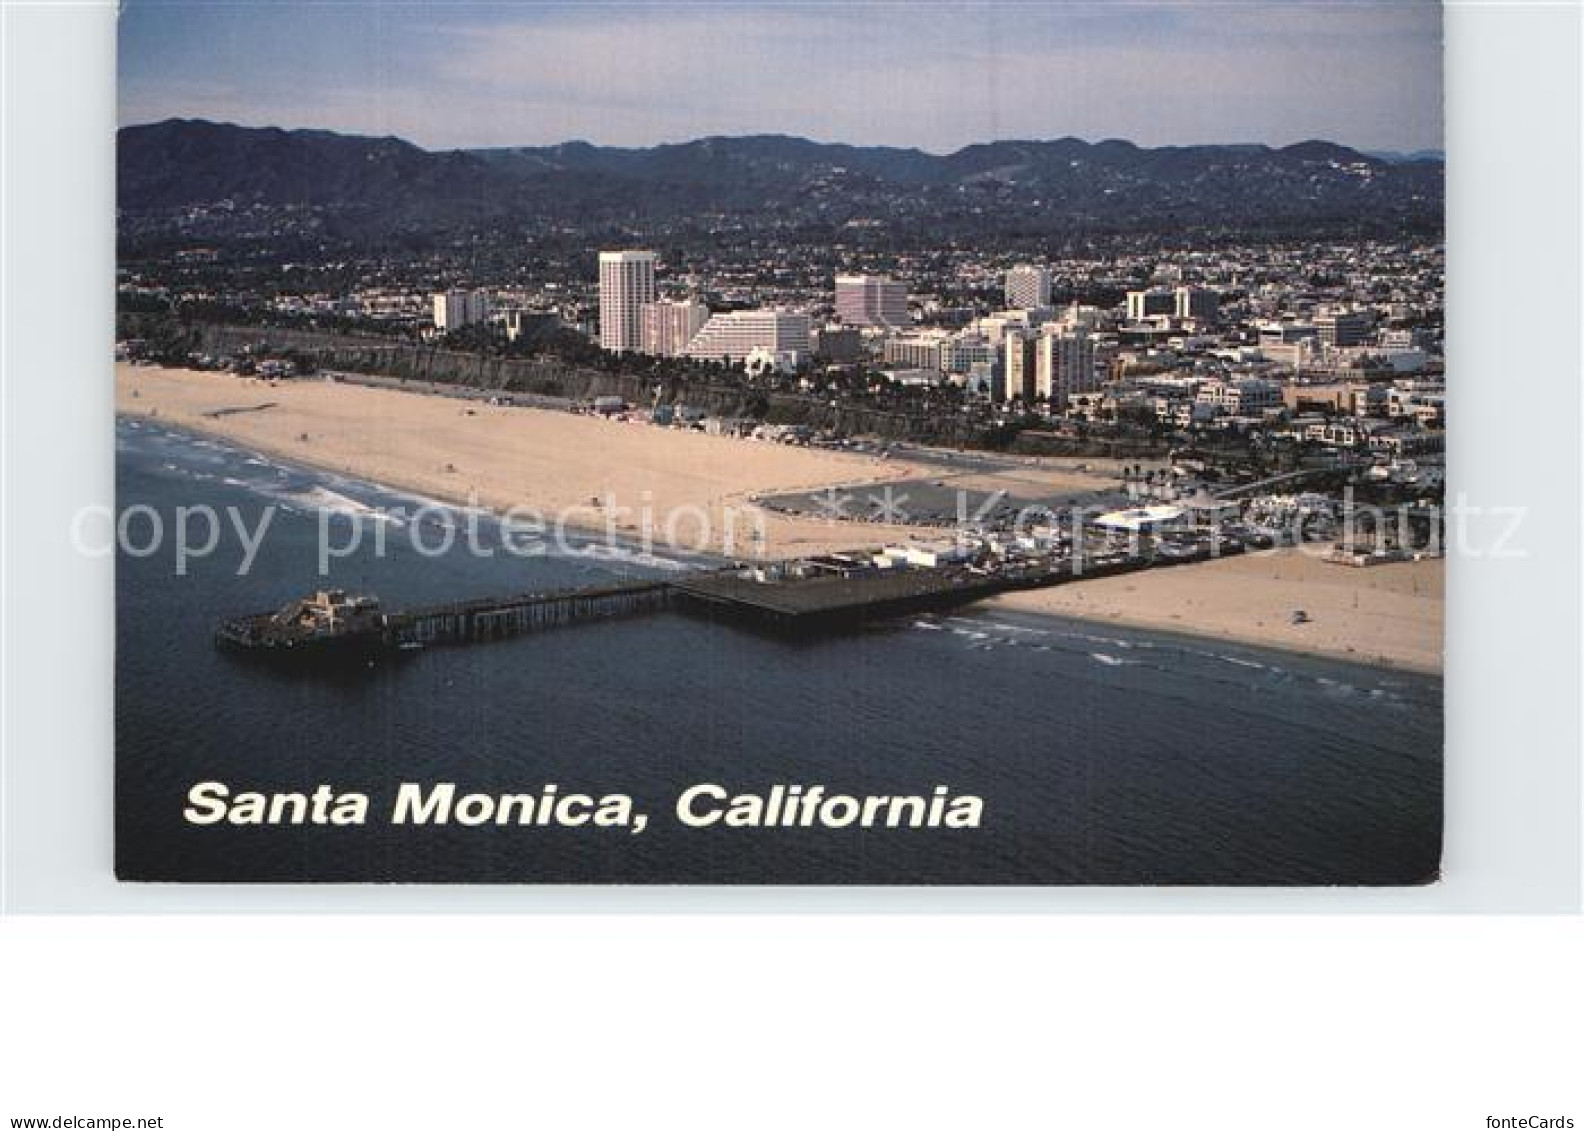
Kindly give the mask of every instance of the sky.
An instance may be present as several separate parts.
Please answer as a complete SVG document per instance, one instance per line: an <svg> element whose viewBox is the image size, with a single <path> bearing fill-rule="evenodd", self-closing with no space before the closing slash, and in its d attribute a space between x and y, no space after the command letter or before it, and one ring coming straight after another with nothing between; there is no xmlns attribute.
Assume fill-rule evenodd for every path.
<svg viewBox="0 0 1584 1131"><path fill-rule="evenodd" d="M1438 0L1178 0L1168 3L1017 0L882 2L835 0L598 0L579 4L418 0L122 0L119 48L120 115L123 126L178 117L401 137L431 149L550 144L571 140L637 147L714 135L781 133L852 144L910 146L940 153L995 139L1122 138L1144 145L1260 142L1275 146L1318 137L1369 150L1440 149L1442 142L1441 15Z"/></svg>

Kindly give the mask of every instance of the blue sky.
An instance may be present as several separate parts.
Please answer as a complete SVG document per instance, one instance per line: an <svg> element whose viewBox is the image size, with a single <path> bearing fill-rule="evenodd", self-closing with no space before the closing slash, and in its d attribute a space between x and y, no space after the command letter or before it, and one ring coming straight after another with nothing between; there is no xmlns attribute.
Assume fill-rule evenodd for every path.
<svg viewBox="0 0 1584 1131"><path fill-rule="evenodd" d="M1441 7L1431 0L1335 3L1186 0L1173 3L1063 3L1059 0L963 3L739 2L688 0L565 3L375 2L360 0L125 0L120 23L120 108L123 125L180 116L403 137L430 148L552 143L575 139L618 145L647 145L713 134L790 133L827 141L915 146L939 153L995 138L1122 137L1146 145L1239 142L1287 143L1318 137L1372 150L1441 147Z"/></svg>

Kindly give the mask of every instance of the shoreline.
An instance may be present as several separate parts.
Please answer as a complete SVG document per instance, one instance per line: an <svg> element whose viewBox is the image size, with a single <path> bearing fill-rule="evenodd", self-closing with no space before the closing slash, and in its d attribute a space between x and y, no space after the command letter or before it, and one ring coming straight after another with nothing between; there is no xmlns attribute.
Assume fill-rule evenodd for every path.
<svg viewBox="0 0 1584 1131"><path fill-rule="evenodd" d="M544 409L471 405L413 390L387 390L302 377L268 384L230 374L116 364L116 414L168 423L324 472L351 476L462 506L481 506L502 513L516 506L535 510L547 523L631 541L641 538L638 516L654 517L656 540L681 552L740 558L786 558L933 535L933 531L903 526L849 523L783 514L755 503L754 497L840 484L878 486L927 473L909 462L685 432ZM271 404L263 411L237 411L240 395Z"/></svg>
<svg viewBox="0 0 1584 1131"><path fill-rule="evenodd" d="M1001 603L1003 594L977 603L967 608L1085 625L1097 628L1112 627L1156 635L1185 644L1229 645L1296 659L1348 665L1378 672L1390 672L1440 681L1444 675L1443 666L1406 659L1352 652L1339 652L1250 637L1230 631L1192 630L1173 623L1145 617L1134 618L1088 615L1063 611L1017 607Z"/></svg>
<svg viewBox="0 0 1584 1131"><path fill-rule="evenodd" d="M385 476L379 481L354 471L305 458L291 451L243 441L232 435L184 421L176 422L157 416L124 412L118 408L115 414L117 420L148 422L202 439L222 442L242 452L266 458L273 462L315 474L351 479L371 488L408 496L421 501L426 500L463 511L480 509L497 521L501 520L503 512L476 499L472 501L440 492L417 488ZM624 549L639 550L652 554L661 547L645 547L640 540L605 528L565 522L560 525L568 536L591 542L609 540ZM715 556L723 565L730 560L706 551L667 549L668 552L703 557ZM555 524L546 524L553 531Z"/></svg>
<svg viewBox="0 0 1584 1131"><path fill-rule="evenodd" d="M1143 616L1084 614L1080 612L1037 607L1018 598L1047 591L1035 590L1001 594L962 606L954 613L1007 613L1040 621L1048 620L1100 628L1110 626L1157 635L1182 644L1227 644L1295 658L1347 664L1377 671L1393 671L1426 678L1440 678L1442 667L1404 659L1303 647L1230 631L1207 628L1190 630L1157 617ZM377 484L342 470L305 460L292 453L280 453L247 446L220 432L166 421L159 417L117 412L118 420L147 421L199 438L221 441L237 450L270 458L274 461L316 473L356 479L371 486L409 493L401 484ZM566 532L570 537L596 541L611 538L624 549L653 553L656 549L603 530L567 525ZM688 551L693 557L709 559L708 563L686 562L686 569L730 564L730 560L718 555ZM467 501L437 496L433 500L454 507L469 507ZM1176 567L1190 572L1197 566ZM1080 581L1064 587L1083 585Z"/></svg>
<svg viewBox="0 0 1584 1131"><path fill-rule="evenodd" d="M1444 559L1355 567L1328 562L1297 547L1281 547L1192 564L1039 589L1000 594L987 600L984 607L1062 617L1091 624L1150 630L1423 675L1440 676L1444 673ZM1302 609L1307 618L1295 624L1291 614Z"/></svg>
<svg viewBox="0 0 1584 1131"><path fill-rule="evenodd" d="M964 608L1051 616L1094 625L1110 625L1430 676L1443 673L1444 561L1401 563L1360 568L1328 563L1291 548L997 595ZM824 483L855 484L858 471L887 471L873 483L894 482L931 471L904 459L875 467L872 459L608 422L543 410L511 408L499 412L534 415L507 419L498 428L522 427L543 432L605 430L628 448L639 447L649 461L637 481L677 495L674 504L699 510L737 507L763 515L769 536L726 551L717 543L684 546L653 528L647 544L641 527L593 520L594 508L567 505L547 527L582 540L608 540L628 548L721 561L767 560L941 535L938 529L788 517L752 501L753 495L816 489ZM482 507L498 517L513 505L534 506L541 515L557 513L555 507L493 498L490 493L408 469L387 447L389 429L373 428L379 453L360 462L355 445L347 444L338 460L282 438L293 431L262 412L232 412L217 418L195 411L191 395L175 414L157 397L125 399L123 386L144 373L178 374L167 382L201 387L206 403L217 392L233 394L247 387L231 375L117 366L117 416L179 429L323 474L344 476L459 507ZM677 449L731 453L759 460L761 473L802 474L798 486L733 486L728 479L737 466L712 468L713 479L668 474L679 461ZM430 394L391 391L376 395L415 403L423 427L455 427L454 402L436 407ZM562 454L584 476L605 466L602 454L572 442ZM329 382L293 390L317 400L336 399L343 387ZM1286 620L1294 609L1307 609L1312 619L1295 626ZM366 418L342 412L350 427L371 430ZM260 389L261 399L279 398L283 388ZM469 416L470 427L500 418ZM711 488L715 491L702 505L695 492ZM394 416L409 405L383 405ZM810 480L821 469L837 479Z"/></svg>

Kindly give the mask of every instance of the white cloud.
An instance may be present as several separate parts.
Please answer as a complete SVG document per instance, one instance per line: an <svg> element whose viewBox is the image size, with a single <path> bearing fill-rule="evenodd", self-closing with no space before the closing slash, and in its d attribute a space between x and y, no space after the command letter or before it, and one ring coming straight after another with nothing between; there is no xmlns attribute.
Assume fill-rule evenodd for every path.
<svg viewBox="0 0 1584 1131"><path fill-rule="evenodd" d="M1329 138L1367 147L1421 147L1440 143L1439 11L1423 4L1157 5L869 5L805 7L595 5L578 9L429 9L426 34L393 36L382 63L311 84L252 81L202 94L194 85L159 84L126 92L126 119L180 113L395 134L432 146L544 144L578 137L605 144L644 145L711 134L782 132L829 140L910 145L941 151L996 137L1117 136L1148 144Z"/></svg>

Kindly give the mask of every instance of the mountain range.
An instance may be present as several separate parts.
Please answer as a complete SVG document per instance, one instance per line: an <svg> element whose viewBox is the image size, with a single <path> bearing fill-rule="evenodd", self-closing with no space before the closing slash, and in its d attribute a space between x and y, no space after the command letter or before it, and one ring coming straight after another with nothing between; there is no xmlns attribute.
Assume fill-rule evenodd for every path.
<svg viewBox="0 0 1584 1131"><path fill-rule="evenodd" d="M994 141L939 156L915 149L828 144L779 135L713 137L646 148L603 147L576 141L553 146L429 151L402 140L180 120L122 128L117 135L118 202L124 218L146 224L198 208L256 217L259 210L313 215L327 230L357 238L492 227L713 222L725 217L776 224L933 223L949 236L1012 226L1022 231L1076 226L1093 230L1168 230L1201 225L1266 229L1350 227L1383 231L1440 231L1443 203L1443 164L1432 157L1371 156L1331 142L1310 141L1278 148L1254 144L1145 148L1121 140Z"/></svg>

